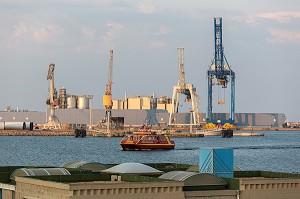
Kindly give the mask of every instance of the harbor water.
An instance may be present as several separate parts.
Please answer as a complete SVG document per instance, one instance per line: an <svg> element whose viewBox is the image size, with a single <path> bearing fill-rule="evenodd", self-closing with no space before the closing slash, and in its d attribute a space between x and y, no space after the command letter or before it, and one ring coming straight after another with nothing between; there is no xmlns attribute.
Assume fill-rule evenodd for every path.
<svg viewBox="0 0 300 199"><path fill-rule="evenodd" d="M93 137L77 138L70 136L0 136L0 166L26 165L41 166L59 166L64 163L75 160L81 160L104 163L111 163L115 164L127 162L152 163L157 163L168 162L177 163L198 164L199 158L199 149L203 147L230 147L234 148L234 165L238 166L243 170L261 170L285 172L300 173L300 131L269 131L263 132L265 136L260 136L224 138L218 137L172 138L176 142L175 150L133 151L122 151L119 143L122 138L118 137L109 138L99 137Z"/></svg>

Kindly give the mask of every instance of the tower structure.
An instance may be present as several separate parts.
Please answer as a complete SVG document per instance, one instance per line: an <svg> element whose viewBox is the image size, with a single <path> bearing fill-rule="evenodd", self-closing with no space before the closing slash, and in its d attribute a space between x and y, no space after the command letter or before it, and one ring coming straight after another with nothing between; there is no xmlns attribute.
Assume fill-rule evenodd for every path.
<svg viewBox="0 0 300 199"><path fill-rule="evenodd" d="M176 113L178 113L179 98L180 94L182 94L186 97L184 101L187 102L191 102L192 106L190 110L193 120L190 124L185 124L188 125L199 125L200 123L199 109L198 106L199 97L196 92L196 88L194 88L192 84L186 84L185 80L184 61L184 48L178 48L178 57L179 75L178 82L177 86L174 86L173 89L172 99L171 112L170 112L168 125L183 125L181 124L177 124L176 119Z"/></svg>
<svg viewBox="0 0 300 199"><path fill-rule="evenodd" d="M211 65L207 71L208 87L208 104L206 118L206 123L219 123L223 124L228 122L229 123L234 124L235 102L235 74L228 63L224 53L224 50L222 40L222 17L214 17L214 44L215 42L214 51L214 58ZM213 85L217 85L222 89L227 89L227 84L230 84L230 100L229 107L230 111L228 119L213 118L212 112L213 108ZM218 105L225 105L225 90L224 91L224 99L218 99Z"/></svg>
<svg viewBox="0 0 300 199"><path fill-rule="evenodd" d="M48 123L44 126L47 128L51 128L60 129L61 127L57 117L55 115L55 106L58 105L57 93L54 87L54 74L55 64L51 63L49 66L47 78L47 81L48 79L50 84L49 91L50 98L47 100L47 104L50 105L50 111L48 119Z"/></svg>
<svg viewBox="0 0 300 199"><path fill-rule="evenodd" d="M108 133L110 132L111 122L111 111L113 103L112 102L112 82L113 64L113 50L110 50L110 60L108 70L108 80L106 86L106 91L104 95L103 96L103 105L105 108L105 122L107 127L107 131Z"/></svg>

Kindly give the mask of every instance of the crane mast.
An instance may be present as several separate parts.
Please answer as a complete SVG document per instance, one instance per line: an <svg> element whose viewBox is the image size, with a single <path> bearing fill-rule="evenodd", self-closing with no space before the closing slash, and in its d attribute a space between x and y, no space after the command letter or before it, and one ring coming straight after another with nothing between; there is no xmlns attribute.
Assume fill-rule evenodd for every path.
<svg viewBox="0 0 300 199"><path fill-rule="evenodd" d="M191 119L190 117L191 122L192 123L188 125L199 125L200 121L198 104L199 98L199 97L196 92L196 88L194 88L192 84L186 84L185 80L184 61L183 56L184 58L184 48L178 48L178 61L179 73L178 82L177 86L173 86L172 104L171 111L169 117L169 121L168 125L183 125L181 124L177 124L176 121L176 114L178 111L179 100L179 96L180 94L184 94L186 98L184 102L191 102L192 104L192 108L190 109L191 115Z"/></svg>
<svg viewBox="0 0 300 199"><path fill-rule="evenodd" d="M112 86L112 82L113 64L113 50L110 50L110 60L108 68L108 81L107 81L105 94L103 96L103 105L105 108L105 120L107 128L107 132L109 133L110 131L111 121L111 111L113 103L112 102L112 91L111 93Z"/></svg>
<svg viewBox="0 0 300 199"><path fill-rule="evenodd" d="M222 40L222 17L214 17L214 44L215 42L214 51L214 58L212 64L207 72L208 84L208 104L206 118L206 123L219 123L223 124L227 122L232 124L234 123L235 103L235 74L228 63L224 53L224 50ZM222 89L226 89L229 82L230 82L230 110L229 119L220 120L220 118L213 118L212 112L213 106L212 100L213 98L213 92L212 85L218 85L222 86ZM221 100L217 104L223 105L225 102ZM214 82L214 78L216 78L216 82Z"/></svg>
<svg viewBox="0 0 300 199"><path fill-rule="evenodd" d="M55 64L51 63L48 68L47 81L48 79L50 84L49 87L49 97L46 102L46 104L50 106L50 111L47 124L44 125L44 128L50 129L48 128L60 129L61 127L58 119L55 114L55 106L58 105L54 103L57 99L57 93L54 87L54 74Z"/></svg>
<svg viewBox="0 0 300 199"><path fill-rule="evenodd" d="M108 71L108 83L106 85L106 90L105 95L111 95L112 79L113 62L113 50L110 50L110 59Z"/></svg>
<svg viewBox="0 0 300 199"><path fill-rule="evenodd" d="M215 28L214 26L215 32L215 50L214 54L215 68L215 77L216 77L218 82L226 88L227 86L227 81L228 83L227 77L224 72L224 52L222 40L222 18L214 18L214 20Z"/></svg>

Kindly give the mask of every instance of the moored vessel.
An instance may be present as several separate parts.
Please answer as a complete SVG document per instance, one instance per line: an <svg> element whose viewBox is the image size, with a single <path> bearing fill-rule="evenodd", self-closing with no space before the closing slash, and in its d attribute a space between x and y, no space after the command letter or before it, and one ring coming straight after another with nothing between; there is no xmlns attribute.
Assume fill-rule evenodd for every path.
<svg viewBox="0 0 300 199"><path fill-rule="evenodd" d="M146 123L136 132L132 134L125 135L125 137L121 140L120 144L123 150L134 150L155 149L174 149L175 145L174 141L170 140L169 136L165 133L157 133L156 131L152 131L151 128L150 121L150 117Z"/></svg>
<svg viewBox="0 0 300 199"><path fill-rule="evenodd" d="M120 145L122 146L123 150L133 150L154 149L174 149L175 145L174 141L170 140L170 139L167 134L163 133L164 134L159 134L155 132L149 131L139 131L137 132L132 133L134 134L127 135L121 140Z"/></svg>

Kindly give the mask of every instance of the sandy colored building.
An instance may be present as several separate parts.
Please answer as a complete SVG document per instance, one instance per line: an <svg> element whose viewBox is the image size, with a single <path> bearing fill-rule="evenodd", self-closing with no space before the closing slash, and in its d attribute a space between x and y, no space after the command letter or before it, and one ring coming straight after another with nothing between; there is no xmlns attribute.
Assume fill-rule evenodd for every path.
<svg viewBox="0 0 300 199"><path fill-rule="evenodd" d="M298 199L300 195L300 174L295 174L259 171L234 171L234 178L222 178L208 174L200 174L194 171L190 165L167 163L159 164L147 164L165 173L163 175L168 176L168 172L177 170L179 178L174 179L161 179L157 175L118 173L94 172L77 168L66 168L70 174L66 174L64 169L62 175L51 175L51 170L49 170L50 175L33 175L35 170L29 167L23 174L15 170L22 171L22 167L0 167L0 199L99 199L103 198L108 199L141 199L139 198L154 199L234 199L238 198L243 199ZM38 168L39 172L45 168ZM107 165L109 168L113 165Z"/></svg>

